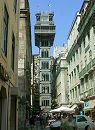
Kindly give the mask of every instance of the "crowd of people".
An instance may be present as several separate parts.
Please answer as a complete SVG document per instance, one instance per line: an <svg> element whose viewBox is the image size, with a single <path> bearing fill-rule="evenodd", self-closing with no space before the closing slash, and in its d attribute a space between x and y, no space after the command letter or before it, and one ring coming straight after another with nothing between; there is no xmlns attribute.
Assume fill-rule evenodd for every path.
<svg viewBox="0 0 95 130"><path fill-rule="evenodd" d="M41 114L32 115L30 118L30 125L32 129L36 124L36 126L39 125L43 128L44 128L48 125L48 121L49 117L47 113L39 113Z"/></svg>
<svg viewBox="0 0 95 130"><path fill-rule="evenodd" d="M36 126L40 127L39 126L42 128L46 128L47 125L49 125L49 120L53 119L57 120L61 120L61 122L60 129L57 130L77 130L78 127L77 126L76 122L73 117L73 113L67 113L69 114L65 113L60 113L62 114L55 116L57 115L50 115L46 113L42 113L34 115L33 116L33 113L30 119L30 124L32 129L35 125ZM95 123L94 123L90 125L89 126L87 130L95 130Z"/></svg>

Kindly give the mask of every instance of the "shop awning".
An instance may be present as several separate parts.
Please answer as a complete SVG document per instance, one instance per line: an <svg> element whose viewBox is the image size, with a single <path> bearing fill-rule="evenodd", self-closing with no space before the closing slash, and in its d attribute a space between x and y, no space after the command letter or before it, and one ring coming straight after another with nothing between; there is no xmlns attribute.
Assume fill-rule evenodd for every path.
<svg viewBox="0 0 95 130"><path fill-rule="evenodd" d="M77 104L75 104L70 108L73 109L77 108Z"/></svg>
<svg viewBox="0 0 95 130"><path fill-rule="evenodd" d="M74 109L68 107L62 106L56 109L54 109L50 111L51 113L58 112L74 112Z"/></svg>

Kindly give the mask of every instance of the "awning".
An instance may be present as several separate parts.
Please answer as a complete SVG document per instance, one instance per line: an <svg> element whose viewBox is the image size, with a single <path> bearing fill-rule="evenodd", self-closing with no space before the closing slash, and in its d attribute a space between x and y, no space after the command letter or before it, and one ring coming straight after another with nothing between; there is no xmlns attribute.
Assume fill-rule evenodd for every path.
<svg viewBox="0 0 95 130"><path fill-rule="evenodd" d="M51 113L58 112L74 112L74 109L68 107L62 106L56 109L54 109L50 111Z"/></svg>
<svg viewBox="0 0 95 130"><path fill-rule="evenodd" d="M73 109L77 108L77 104L75 104L70 108Z"/></svg>

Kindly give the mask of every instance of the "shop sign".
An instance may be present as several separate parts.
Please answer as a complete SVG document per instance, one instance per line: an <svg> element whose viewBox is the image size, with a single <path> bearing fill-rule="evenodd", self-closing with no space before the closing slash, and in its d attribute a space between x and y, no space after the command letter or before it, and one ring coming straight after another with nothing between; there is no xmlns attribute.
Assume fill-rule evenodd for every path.
<svg viewBox="0 0 95 130"><path fill-rule="evenodd" d="M88 109L91 108L90 102L85 102L84 105L84 109Z"/></svg>

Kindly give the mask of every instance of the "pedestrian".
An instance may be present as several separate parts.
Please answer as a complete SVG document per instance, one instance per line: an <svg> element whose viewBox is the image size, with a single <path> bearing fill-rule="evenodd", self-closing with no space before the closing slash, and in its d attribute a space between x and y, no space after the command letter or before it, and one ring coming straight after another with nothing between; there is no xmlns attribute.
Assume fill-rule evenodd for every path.
<svg viewBox="0 0 95 130"><path fill-rule="evenodd" d="M40 123L41 127L42 125L43 119L43 115L41 113L39 117Z"/></svg>
<svg viewBox="0 0 95 130"><path fill-rule="evenodd" d="M61 130L64 130L63 125L64 127L64 121L66 120L67 116L67 114L66 113L62 113L61 122L61 128L60 126Z"/></svg>
<svg viewBox="0 0 95 130"><path fill-rule="evenodd" d="M42 120L43 124L43 128L45 128L47 123L47 116L44 112L43 117L43 122Z"/></svg>
<svg viewBox="0 0 95 130"><path fill-rule="evenodd" d="M67 119L64 121L63 126L63 130L77 130L77 125L74 119L73 118L73 113L69 113Z"/></svg>
<svg viewBox="0 0 95 130"><path fill-rule="evenodd" d="M32 130L32 128L33 128L35 124L35 120L33 114L30 118L29 122Z"/></svg>
<svg viewBox="0 0 95 130"><path fill-rule="evenodd" d="M92 122L89 126L87 130L95 130L95 121L93 124Z"/></svg>

